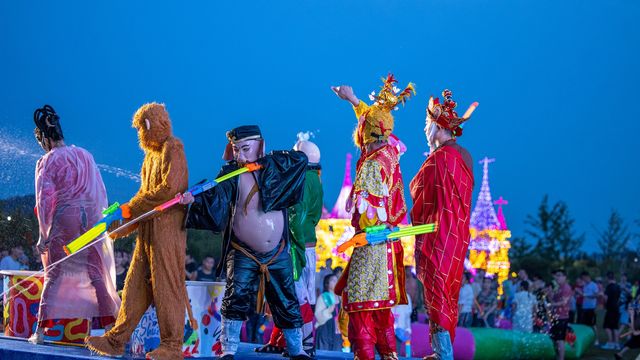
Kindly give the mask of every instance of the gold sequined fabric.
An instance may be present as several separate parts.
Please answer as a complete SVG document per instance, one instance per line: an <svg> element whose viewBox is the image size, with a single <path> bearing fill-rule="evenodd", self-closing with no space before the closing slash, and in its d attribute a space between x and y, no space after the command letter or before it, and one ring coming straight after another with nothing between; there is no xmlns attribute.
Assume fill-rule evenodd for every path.
<svg viewBox="0 0 640 360"><path fill-rule="evenodd" d="M351 259L349 275L347 282L348 290L348 303L350 304L375 300L389 300L389 284L387 270L387 247L386 243L376 245L359 247L354 249Z"/></svg>

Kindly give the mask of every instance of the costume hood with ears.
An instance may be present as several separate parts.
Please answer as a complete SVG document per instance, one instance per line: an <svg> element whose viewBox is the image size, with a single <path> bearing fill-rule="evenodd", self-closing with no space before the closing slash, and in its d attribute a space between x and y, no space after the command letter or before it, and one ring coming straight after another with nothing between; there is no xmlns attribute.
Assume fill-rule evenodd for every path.
<svg viewBox="0 0 640 360"><path fill-rule="evenodd" d="M308 132L298 133L298 140L294 146L292 150L304 152L307 157L310 164L319 164L320 162L321 155L319 147L313 142L309 141L310 137L310 133Z"/></svg>
<svg viewBox="0 0 640 360"><path fill-rule="evenodd" d="M266 154L265 147L265 142L262 136L260 128L256 125L244 125L235 128L227 132L226 136L228 140L228 143L225 148L223 155L223 160L228 161L234 160L233 147L232 145L243 141L252 140L256 140L261 142L261 153L260 158Z"/></svg>
<svg viewBox="0 0 640 360"><path fill-rule="evenodd" d="M154 103L148 103L140 107L135 113L133 118L132 127L136 128L138 132L138 136L141 148L145 151L160 151L165 143L172 135L172 128L170 118L164 104Z"/></svg>

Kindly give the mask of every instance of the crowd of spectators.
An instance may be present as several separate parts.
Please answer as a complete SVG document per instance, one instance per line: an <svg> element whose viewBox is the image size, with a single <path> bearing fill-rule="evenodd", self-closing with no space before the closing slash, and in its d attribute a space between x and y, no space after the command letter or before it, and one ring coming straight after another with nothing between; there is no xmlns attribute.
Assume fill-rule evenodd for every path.
<svg viewBox="0 0 640 360"><path fill-rule="evenodd" d="M552 281L548 282L536 274L530 275L525 269L521 269L502 284L502 294L499 294L499 285L495 277L489 276L482 270L464 274L459 299L458 327L486 327L508 329L525 333L544 333L549 335L553 341L559 358L563 358L564 342L572 340L571 324L582 324L590 327L594 331L597 346L603 349L615 351L615 358L621 358L627 349L640 349L640 281L630 282L626 273L608 272L604 278L598 277L594 279L587 271L572 279L568 279L566 272L561 269L554 271ZM329 258L316 275L316 288L317 302L315 307L316 349L349 351L349 343L347 337L347 316L340 309L340 298L332 292L344 269L334 266ZM396 306L393 310L396 321L396 335L399 346L411 338L411 323L429 321L424 306L422 286L410 267L406 267L406 288L409 304ZM40 256L28 256L22 245L0 251L0 270L42 270ZM216 258L207 254L199 263L188 253L185 262L186 280L212 282L225 280L216 277ZM258 314L250 314L247 324L248 341L261 343L264 330L269 318ZM117 289L122 290L131 258L131 253L119 250L114 253Z"/></svg>

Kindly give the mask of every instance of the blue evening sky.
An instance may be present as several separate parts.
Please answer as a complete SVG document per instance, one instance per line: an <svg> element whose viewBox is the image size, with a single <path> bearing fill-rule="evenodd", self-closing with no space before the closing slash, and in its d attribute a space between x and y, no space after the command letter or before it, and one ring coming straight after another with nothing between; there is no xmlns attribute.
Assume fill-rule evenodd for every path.
<svg viewBox="0 0 640 360"><path fill-rule="evenodd" d="M2 156L1 197L32 192L34 157L19 155L11 149L34 149L32 111L47 102L58 110L68 142L87 148L100 163L137 172L143 158L129 120L136 109L148 100L167 103L176 135L184 140L192 182L216 175L228 128L252 122L261 125L270 149L291 148L299 131L314 131L322 153L325 205L332 208L342 180L346 152L356 152L350 137L356 120L349 106L330 91L330 85L350 84L363 99L380 84L379 78L393 71L403 87L409 80L415 83L419 94L396 113L396 133L410 148L401 161L406 185L424 160L424 110L429 96L450 87L462 113L473 100L481 103L459 141L478 160L485 156L497 158L490 168L491 187L494 199L501 195L511 203L504 209L514 236L523 235L525 214L534 213L544 194L549 194L552 201L565 200L577 221L577 230L587 232L586 250L592 250L596 240L592 225L603 228L612 207L618 209L627 221L640 218L637 147L640 118L635 105L640 97L638 57L640 53L640 2L633 0L592 1L588 0L539 1L505 0L383 1L338 0L302 1L73 1L5 1L0 4L0 137L9 155ZM106 174L110 200L126 201L136 189L135 183ZM478 192L482 167L475 167Z"/></svg>

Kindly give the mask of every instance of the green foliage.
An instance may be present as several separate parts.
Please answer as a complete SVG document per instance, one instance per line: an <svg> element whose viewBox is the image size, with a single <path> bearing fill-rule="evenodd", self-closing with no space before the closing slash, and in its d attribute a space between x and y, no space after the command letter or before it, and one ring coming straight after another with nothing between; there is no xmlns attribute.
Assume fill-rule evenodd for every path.
<svg viewBox="0 0 640 360"><path fill-rule="evenodd" d="M24 248L26 255L31 258L38 255L33 252L33 246L38 242L39 232L38 221L33 211L35 204L35 200L32 194L31 196L14 197L0 201L0 250L7 250L15 246L20 245Z"/></svg>
<svg viewBox="0 0 640 360"><path fill-rule="evenodd" d="M27 197L13 198L4 200L0 200L0 250L8 250L12 247L18 245L22 245L27 255L31 258L38 255L33 253L32 247L37 243L39 230L38 225L38 221L33 211L34 201L32 196ZM189 229L187 239L187 252L192 255L198 263L207 255L212 255L219 261L221 254L222 238L222 234L214 234L209 231L201 231ZM136 236L136 232L126 237L119 239L114 242L114 249L118 251L132 252L134 248Z"/></svg>
<svg viewBox="0 0 640 360"><path fill-rule="evenodd" d="M576 235L574 228L575 221L571 216L567 204L561 201L556 203L550 207L548 203L548 196L545 195L539 207L536 215L528 215L525 221L529 228L525 232L535 240L535 244L533 251L536 255L548 259L557 259L557 261L549 261L551 265L567 268L576 257L581 246L585 238L585 234Z"/></svg>
<svg viewBox="0 0 640 360"><path fill-rule="evenodd" d="M187 253L193 257L197 263L200 263L205 256L212 255L218 263L220 260L222 249L222 240L223 236L220 232L215 234L209 231L193 230L189 228L187 238Z"/></svg>
<svg viewBox="0 0 640 360"><path fill-rule="evenodd" d="M509 251L509 256L517 259L525 257L531 254L532 246L528 243L524 237L516 237L511 240L511 247Z"/></svg>
<svg viewBox="0 0 640 360"><path fill-rule="evenodd" d="M607 223L607 228L602 231L596 230L599 237L598 242L603 258L603 263L606 267L610 267L615 264L624 266L626 262L622 261L628 245L632 237L628 227L625 223L624 220L615 209L612 209L610 216Z"/></svg>
<svg viewBox="0 0 640 360"><path fill-rule="evenodd" d="M136 233L132 233L134 234L131 234L126 237L121 238L114 241L114 251L121 251L129 253L132 253L135 245Z"/></svg>
<svg viewBox="0 0 640 360"><path fill-rule="evenodd" d="M571 217L567 204L561 201L550 206L548 196L544 196L535 215L528 215L526 219L528 239L521 237L514 238L511 245L510 258L512 269L517 270L522 268L527 270L531 273L537 273L545 279L549 279L549 272L553 269L561 267L565 268L570 279L575 279L584 271L589 272L593 278L602 277L610 270L617 272L627 272L632 280L640 277L640 254L630 245L635 237L640 237L640 233L633 233L620 215L616 210L612 210L605 229L601 231L596 228L600 253L588 254L579 251L585 239L585 233L577 235L574 228L575 220ZM636 219L634 224L640 228L640 219Z"/></svg>

